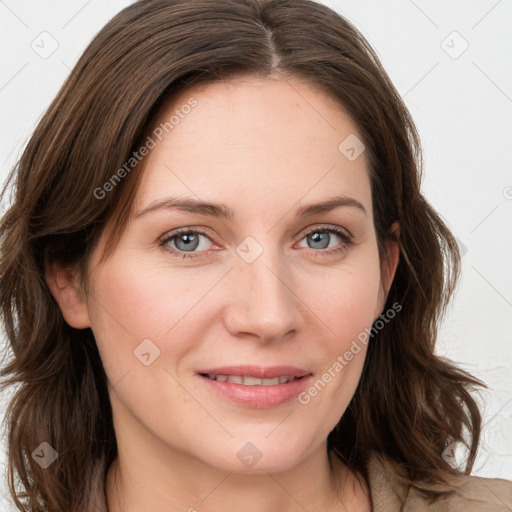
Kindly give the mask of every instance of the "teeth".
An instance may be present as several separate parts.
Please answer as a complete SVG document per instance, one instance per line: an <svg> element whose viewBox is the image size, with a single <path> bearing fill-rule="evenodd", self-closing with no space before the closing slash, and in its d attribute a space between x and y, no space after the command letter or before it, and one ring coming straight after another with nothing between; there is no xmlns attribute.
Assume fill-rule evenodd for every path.
<svg viewBox="0 0 512 512"><path fill-rule="evenodd" d="M261 385L262 383L262 379L253 377L243 377L243 384L246 385L252 386L255 385Z"/></svg>
<svg viewBox="0 0 512 512"><path fill-rule="evenodd" d="M262 379L250 376L242 376L228 375L230 376L222 375L208 374L208 377L213 380L224 382L230 382L249 386L268 385L272 385L283 384L295 380L296 377L280 376L273 378L266 378Z"/></svg>

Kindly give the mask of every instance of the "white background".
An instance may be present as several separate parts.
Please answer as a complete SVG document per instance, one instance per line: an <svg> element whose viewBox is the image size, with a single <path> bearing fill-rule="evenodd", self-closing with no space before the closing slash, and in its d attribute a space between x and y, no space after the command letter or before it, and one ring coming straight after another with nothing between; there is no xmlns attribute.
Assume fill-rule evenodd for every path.
<svg viewBox="0 0 512 512"><path fill-rule="evenodd" d="M474 471L476 475L512 479L512 206L512 0L445 1L407 0L378 1L326 0L327 4L352 21L371 43L410 110L423 141L425 161L424 193L441 214L457 237L464 252L462 281L442 328L438 344L438 352L449 357L487 383L490 389L481 398L484 409L484 430L480 452ZM110 18L131 2L119 0L78 0L58 1L0 0L0 157L2 182L20 154L36 123L55 95L78 58L92 38ZM31 47L40 42L44 30L59 44L54 53L43 60ZM8 510L7 502L2 500L0 483L0 510ZM5 462L3 455L0 459L0 472ZM8 397L3 396L1 412Z"/></svg>

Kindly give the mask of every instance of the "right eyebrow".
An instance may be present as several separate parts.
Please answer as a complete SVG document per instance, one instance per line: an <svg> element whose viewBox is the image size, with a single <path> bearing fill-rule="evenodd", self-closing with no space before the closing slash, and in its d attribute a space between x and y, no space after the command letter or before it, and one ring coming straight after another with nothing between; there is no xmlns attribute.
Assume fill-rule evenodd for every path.
<svg viewBox="0 0 512 512"><path fill-rule="evenodd" d="M155 201L137 213L136 212L135 219L150 212L161 209L178 209L192 213L209 216L227 219L234 218L235 212L223 204L203 202L192 198L184 198L168 197Z"/></svg>

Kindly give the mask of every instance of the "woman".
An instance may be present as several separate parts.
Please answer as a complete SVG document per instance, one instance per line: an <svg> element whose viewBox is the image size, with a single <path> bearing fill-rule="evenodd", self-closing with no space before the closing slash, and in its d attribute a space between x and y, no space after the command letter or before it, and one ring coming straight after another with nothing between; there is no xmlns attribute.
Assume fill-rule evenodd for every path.
<svg viewBox="0 0 512 512"><path fill-rule="evenodd" d="M481 429L481 415L469 391L482 383L433 353L437 325L456 283L460 261L455 239L419 191L420 145L414 124L374 52L354 27L327 7L305 0L142 0L121 11L94 38L36 129L10 179L16 195L1 224L0 292L4 324L14 357L2 371L6 385L19 385L7 413L11 494L20 510L31 511L296 510L396 511L401 510L509 510L512 505L512 482L470 477ZM469 449L464 468L452 467L451 455L456 442Z"/></svg>

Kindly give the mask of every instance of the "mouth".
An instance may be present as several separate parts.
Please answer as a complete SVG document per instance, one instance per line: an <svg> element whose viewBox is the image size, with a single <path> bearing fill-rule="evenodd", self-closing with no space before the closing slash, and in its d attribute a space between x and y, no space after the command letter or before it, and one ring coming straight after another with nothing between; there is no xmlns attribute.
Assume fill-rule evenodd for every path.
<svg viewBox="0 0 512 512"><path fill-rule="evenodd" d="M214 395L246 407L263 409L277 406L292 401L306 387L312 377L312 373L306 370L287 366L262 367L250 366L232 366L205 370L201 370L196 374Z"/></svg>

